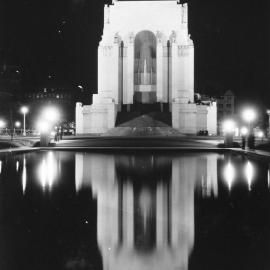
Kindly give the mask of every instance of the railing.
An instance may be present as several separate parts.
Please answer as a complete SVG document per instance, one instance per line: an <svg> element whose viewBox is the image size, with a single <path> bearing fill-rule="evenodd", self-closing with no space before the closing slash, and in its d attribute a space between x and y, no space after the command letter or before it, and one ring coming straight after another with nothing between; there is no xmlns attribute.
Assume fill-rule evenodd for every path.
<svg viewBox="0 0 270 270"><path fill-rule="evenodd" d="M19 137L23 136L23 129L19 128L21 129L14 128L14 129L3 128L1 129L0 130L0 136L8 136ZM36 130L26 130L26 136L39 136L39 132Z"/></svg>

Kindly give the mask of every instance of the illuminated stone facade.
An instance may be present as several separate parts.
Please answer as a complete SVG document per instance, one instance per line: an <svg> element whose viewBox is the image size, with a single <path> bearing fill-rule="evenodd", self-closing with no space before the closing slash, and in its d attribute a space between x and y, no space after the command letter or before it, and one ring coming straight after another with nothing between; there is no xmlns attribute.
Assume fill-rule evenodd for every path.
<svg viewBox="0 0 270 270"><path fill-rule="evenodd" d="M104 11L104 26L103 35L98 50L98 94L93 95L93 104L88 106L78 103L76 109L77 133L104 133L115 126L117 114L125 105L129 108L135 103L150 104L157 103L162 104L168 104L172 115L172 126L181 132L195 134L201 129L207 130L207 106L197 106L194 102L194 47L188 31L188 4L181 5L175 0L170 1L113 1L112 5L106 5ZM205 126L201 127L204 122Z"/></svg>

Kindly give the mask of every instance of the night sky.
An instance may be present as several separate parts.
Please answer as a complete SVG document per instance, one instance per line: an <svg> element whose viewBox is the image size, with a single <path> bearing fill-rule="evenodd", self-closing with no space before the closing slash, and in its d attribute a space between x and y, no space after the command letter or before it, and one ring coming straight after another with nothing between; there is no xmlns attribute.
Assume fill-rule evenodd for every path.
<svg viewBox="0 0 270 270"><path fill-rule="evenodd" d="M102 34L103 22L103 5L112 2L108 0L0 0L0 62L20 66L22 71L23 91L49 84L72 86L81 85L93 93L97 90L97 46ZM261 102L270 107L270 10L269 0L189 0L189 12L190 32L195 45L195 92L214 94L230 89L234 91L240 100L248 100Z"/></svg>

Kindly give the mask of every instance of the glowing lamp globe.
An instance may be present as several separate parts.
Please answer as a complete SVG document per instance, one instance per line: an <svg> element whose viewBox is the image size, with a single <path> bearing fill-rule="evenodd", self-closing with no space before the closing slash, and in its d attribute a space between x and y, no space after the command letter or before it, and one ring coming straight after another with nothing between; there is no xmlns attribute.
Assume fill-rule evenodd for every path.
<svg viewBox="0 0 270 270"><path fill-rule="evenodd" d="M21 127L21 123L18 121L15 122L15 127L17 128Z"/></svg>
<svg viewBox="0 0 270 270"><path fill-rule="evenodd" d="M234 133L235 131L236 125L234 121L232 120L226 120L223 124L223 129L225 133Z"/></svg>
<svg viewBox="0 0 270 270"><path fill-rule="evenodd" d="M244 127L242 127L241 130L241 134L242 136L246 136L248 133L248 128Z"/></svg>
<svg viewBox="0 0 270 270"><path fill-rule="evenodd" d="M256 118L256 114L254 110L250 108L249 109L245 109L243 112L243 119L247 122L253 122Z"/></svg>
<svg viewBox="0 0 270 270"><path fill-rule="evenodd" d="M29 110L28 108L24 106L24 107L21 108L21 112L24 114L27 114Z"/></svg>

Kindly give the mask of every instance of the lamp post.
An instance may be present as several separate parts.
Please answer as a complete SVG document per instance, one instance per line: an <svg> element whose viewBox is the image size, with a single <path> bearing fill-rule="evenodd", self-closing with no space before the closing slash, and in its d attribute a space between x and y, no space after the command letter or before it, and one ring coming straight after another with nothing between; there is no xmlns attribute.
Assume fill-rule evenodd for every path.
<svg viewBox="0 0 270 270"><path fill-rule="evenodd" d="M236 125L234 121L229 119L225 121L224 121L223 125L223 129L225 136L224 143L225 147L233 147L233 139L235 131Z"/></svg>
<svg viewBox="0 0 270 270"><path fill-rule="evenodd" d="M49 108L45 108L41 115L41 117L40 121L38 125L38 128L40 132L40 146L45 147L49 146L50 140L51 130L54 124L58 121L59 121L60 115L59 111L56 108L52 107L47 107Z"/></svg>
<svg viewBox="0 0 270 270"><path fill-rule="evenodd" d="M254 149L255 147L255 139L253 130L252 125L252 121L253 123L256 118L256 113L254 109L250 108L246 108L243 112L243 114L242 116L244 120L245 121L247 122L249 127L248 142L248 146L250 149Z"/></svg>
<svg viewBox="0 0 270 270"><path fill-rule="evenodd" d="M29 109L27 107L23 106L21 109L21 113L23 114L23 136L26 136L26 114L28 113Z"/></svg>
<svg viewBox="0 0 270 270"><path fill-rule="evenodd" d="M16 127L17 129L21 127L21 123L18 121L15 122L14 135L16 134Z"/></svg>
<svg viewBox="0 0 270 270"><path fill-rule="evenodd" d="M268 108L267 113L267 114L269 118L269 125L268 132L268 136L270 136L270 111Z"/></svg>

